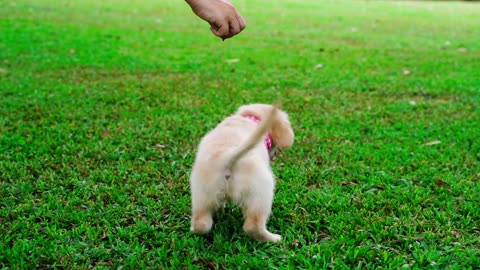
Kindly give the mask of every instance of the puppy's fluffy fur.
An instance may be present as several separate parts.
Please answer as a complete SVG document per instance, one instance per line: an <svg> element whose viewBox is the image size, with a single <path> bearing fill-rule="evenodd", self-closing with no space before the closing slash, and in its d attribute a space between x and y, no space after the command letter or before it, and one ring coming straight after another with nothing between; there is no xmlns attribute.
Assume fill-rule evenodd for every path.
<svg viewBox="0 0 480 270"><path fill-rule="evenodd" d="M266 223L270 214L274 193L275 181L269 162L269 154L263 140L268 132L271 136L273 145L278 148L288 148L293 144L294 134L287 114L273 105L257 104L241 106L236 113L224 120L201 140L190 179L192 198L192 217L191 230L198 234L205 234L211 230L213 223L212 215L215 211L224 206L226 201L230 201L241 207L245 220L243 227L244 231L253 238L259 241L279 241L282 236L268 232L266 228ZM260 123L256 123L246 116L251 116L261 119Z"/></svg>

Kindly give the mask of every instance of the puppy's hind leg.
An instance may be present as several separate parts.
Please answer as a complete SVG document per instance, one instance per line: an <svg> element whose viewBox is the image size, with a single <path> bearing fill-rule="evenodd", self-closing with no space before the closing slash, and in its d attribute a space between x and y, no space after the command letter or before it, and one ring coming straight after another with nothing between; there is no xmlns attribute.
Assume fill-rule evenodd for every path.
<svg viewBox="0 0 480 270"><path fill-rule="evenodd" d="M204 234L208 233L211 229L213 224L213 219L212 215L215 210L215 203L209 195L207 191L202 188L199 184L198 179L193 178L192 185L192 210L191 225L190 229L193 233L198 234Z"/></svg>
<svg viewBox="0 0 480 270"><path fill-rule="evenodd" d="M251 237L258 241L263 242L276 242L281 240L281 236L277 234L273 234L267 230L266 225L268 219L270 215L273 197L273 185L271 188L255 194L250 198L243 202L243 212L245 217L245 221L243 226L243 230Z"/></svg>
<svg viewBox="0 0 480 270"><path fill-rule="evenodd" d="M204 234L208 233L211 229L213 224L212 209L207 206L202 205L197 207L193 207L192 212L191 231L196 234Z"/></svg>
<svg viewBox="0 0 480 270"><path fill-rule="evenodd" d="M273 234L266 229L266 224L268 217L268 213L263 209L251 208L246 211L245 220L243 228L246 233L251 237L258 241L263 242L276 242L281 240L281 236L277 234Z"/></svg>

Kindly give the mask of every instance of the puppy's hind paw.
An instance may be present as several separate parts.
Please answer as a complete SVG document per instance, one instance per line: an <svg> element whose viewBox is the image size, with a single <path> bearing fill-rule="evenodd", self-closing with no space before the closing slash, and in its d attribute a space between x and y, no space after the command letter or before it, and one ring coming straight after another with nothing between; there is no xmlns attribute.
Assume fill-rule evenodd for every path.
<svg viewBox="0 0 480 270"><path fill-rule="evenodd" d="M202 235L207 233L212 229L213 221L211 218L205 218L207 219L200 220L196 220L192 222L190 229L194 234Z"/></svg>
<svg viewBox="0 0 480 270"><path fill-rule="evenodd" d="M271 242L275 243L281 241L282 238L281 235L275 234L271 234L269 237L268 241Z"/></svg>

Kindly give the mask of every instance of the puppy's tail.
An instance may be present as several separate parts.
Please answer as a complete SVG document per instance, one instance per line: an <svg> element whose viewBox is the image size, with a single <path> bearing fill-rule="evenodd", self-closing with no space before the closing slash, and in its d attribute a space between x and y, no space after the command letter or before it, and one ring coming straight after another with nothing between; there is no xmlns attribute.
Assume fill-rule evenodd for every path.
<svg viewBox="0 0 480 270"><path fill-rule="evenodd" d="M262 120L260 125L251 136L236 149L233 152L229 157L226 162L226 167L227 171L231 171L234 166L238 161L240 159L247 153L253 149L257 144L263 140L267 132L271 127L276 114L277 114L279 105L278 104L274 104L265 119Z"/></svg>

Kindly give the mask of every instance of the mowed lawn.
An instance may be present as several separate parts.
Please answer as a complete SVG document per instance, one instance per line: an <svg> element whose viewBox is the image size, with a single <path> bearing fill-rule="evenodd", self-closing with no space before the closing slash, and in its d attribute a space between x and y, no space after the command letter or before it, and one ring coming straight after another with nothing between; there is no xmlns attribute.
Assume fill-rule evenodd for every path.
<svg viewBox="0 0 480 270"><path fill-rule="evenodd" d="M0 269L36 268L191 269L310 269L387 268L479 269L480 257L480 5L466 2L354 1L283 0L279 1L241 0L234 2L249 23L243 34L224 42L210 34L207 24L196 17L182 0L96 1L0 0ZM206 132L245 103L270 103L281 100L291 119L296 135L294 147L281 153L273 163L278 185L268 229L284 237L279 244L257 243L243 233L241 210L231 205L215 217L214 231L203 237L190 234L190 208L189 175L198 142Z"/></svg>

